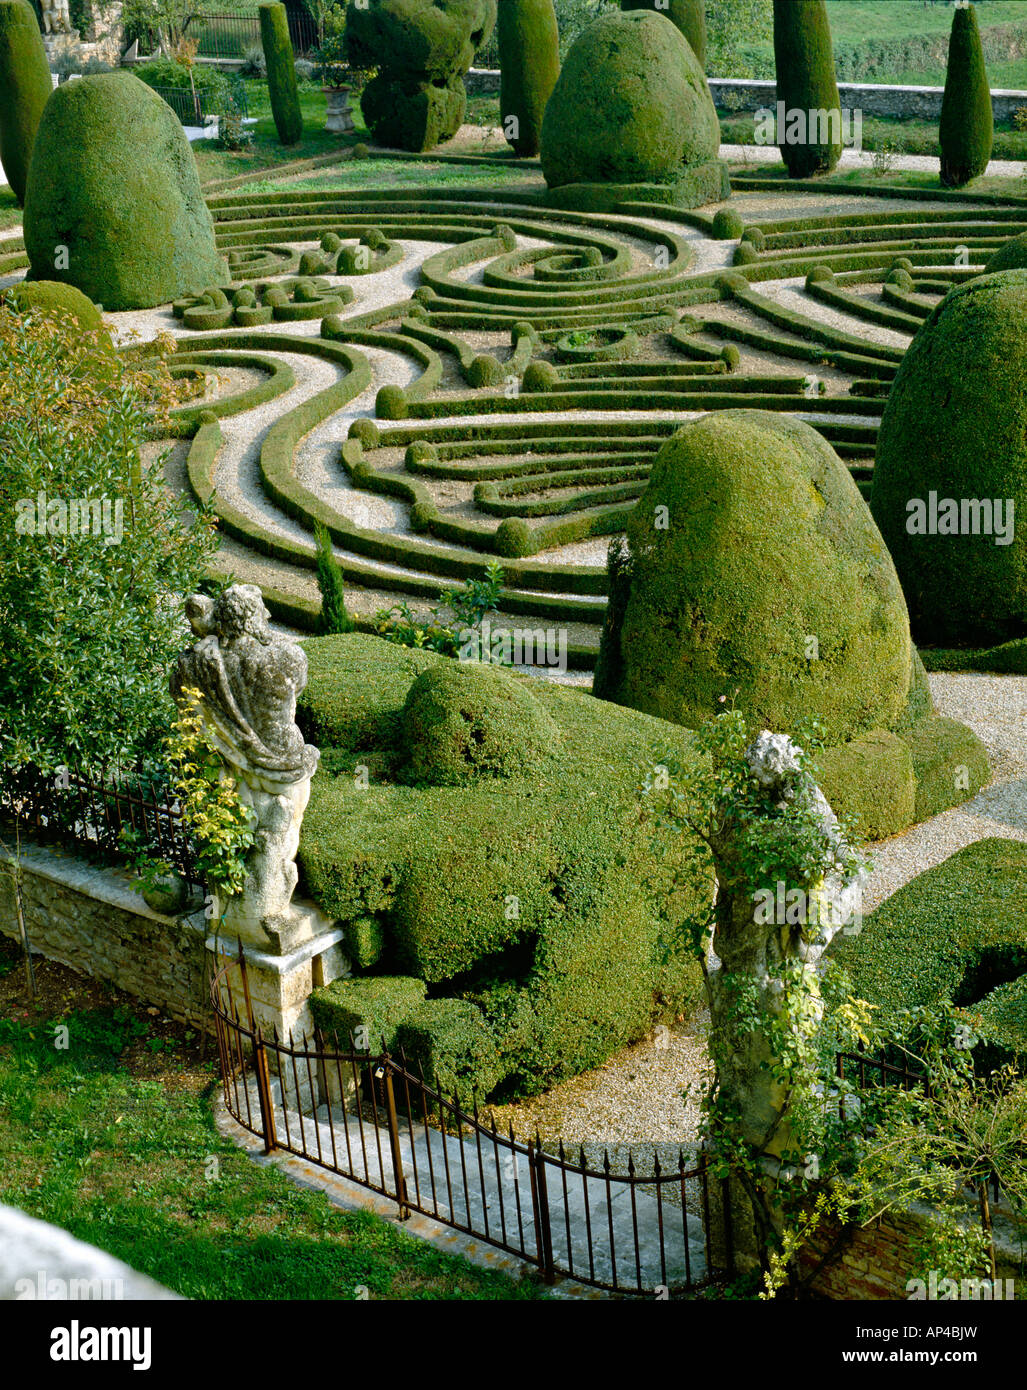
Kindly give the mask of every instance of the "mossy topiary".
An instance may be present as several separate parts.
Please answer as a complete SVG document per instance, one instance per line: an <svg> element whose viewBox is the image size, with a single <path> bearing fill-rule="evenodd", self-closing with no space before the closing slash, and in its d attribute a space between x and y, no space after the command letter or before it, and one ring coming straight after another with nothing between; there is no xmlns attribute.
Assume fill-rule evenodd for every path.
<svg viewBox="0 0 1027 1390"><path fill-rule="evenodd" d="M73 286L59 282L41 280L23 282L6 291L19 312L24 313L36 310L44 314L56 313L76 319L80 329L89 333L102 331L104 327L102 315L94 303Z"/></svg>
<svg viewBox="0 0 1027 1390"><path fill-rule="evenodd" d="M895 570L852 477L828 443L805 422L766 412L731 410L709 415L678 431L657 454L646 490L628 521L626 547L610 554L610 601L593 688L595 694L695 728L730 697L754 726L802 735L811 720L820 722L827 746L820 758L825 793L836 810L857 818L871 839L898 832L918 817L966 801L988 780L987 754L971 730L934 717L925 673L910 640L907 613ZM957 751L966 775L949 776Z"/></svg>
<svg viewBox="0 0 1027 1390"><path fill-rule="evenodd" d="M559 34L553 0L503 0L498 11L498 40L501 75L500 108L504 134L518 157L531 157L539 153L544 112L559 75Z"/></svg>
<svg viewBox="0 0 1027 1390"><path fill-rule="evenodd" d="M802 142L788 140L789 127L777 134L783 160L792 178L806 178L829 172L836 166L841 154L841 113L829 23L825 0L774 0L774 48L778 103L789 113L800 113L805 124L812 113L827 113L827 131L804 129Z"/></svg>
<svg viewBox="0 0 1027 1390"><path fill-rule="evenodd" d="M718 210L713 219L711 230L712 238L719 240L737 240L741 238L743 230L742 218L735 208L723 208Z"/></svg>
<svg viewBox="0 0 1027 1390"><path fill-rule="evenodd" d="M522 685L496 669L474 663L450 662L419 675L409 690L403 713L403 742L407 757L404 776L409 781L436 786L464 786L481 777L533 776L545 768L560 742L560 730L545 710Z"/></svg>
<svg viewBox="0 0 1027 1390"><path fill-rule="evenodd" d="M454 1097L466 1111L471 1109L475 1099L485 1096L494 1089L502 1074L497 1046L479 1007L465 999L428 999L405 1017L397 1029L397 1044L410 1064L447 1097Z"/></svg>
<svg viewBox="0 0 1027 1390"><path fill-rule="evenodd" d="M348 432L348 438L357 439L366 448L377 448L380 443L380 432L375 421L368 418L359 418L351 423Z"/></svg>
<svg viewBox="0 0 1027 1390"><path fill-rule="evenodd" d="M988 274L1017 269L1027 269L1027 232L1023 232L1004 243L985 263L984 273Z"/></svg>
<svg viewBox="0 0 1027 1390"><path fill-rule="evenodd" d="M428 984L433 997L465 1000L478 1008L495 1043L504 1088L527 1094L600 1063L616 1048L698 1002L703 986L681 924L707 891L671 887L677 837L638 818L639 769L667 755L688 767L695 754L688 732L545 681L531 681L479 666L478 674L518 685L560 729L545 760L522 765L506 751L508 776L478 776L462 786L412 785L404 779L406 699L418 674L440 668L461 670L450 658L357 634L305 641L310 677L296 709L304 735L323 749L299 843L301 889L342 923L370 917L383 926L383 952L372 969L415 976ZM336 983L317 993L316 1018L331 993L352 997L352 985L371 986L370 978ZM370 779L354 777L361 766L371 769Z"/></svg>
<svg viewBox="0 0 1027 1390"><path fill-rule="evenodd" d="M422 979L406 976L373 976L364 978L340 978L322 988L314 990L310 997L311 1012L318 1027L327 1035L337 1035L342 1050L367 1051L372 1057L384 1049L391 1052L396 1049L398 1028L403 1019L415 1012L425 999L427 986Z"/></svg>
<svg viewBox="0 0 1027 1390"><path fill-rule="evenodd" d="M848 971L856 994L876 1007L878 1021L885 1023L900 1010L935 1005L946 999L965 1009L968 1019L984 1035L983 1060L988 1066L996 1064L995 1049L1005 1049L1010 1053L1027 1051L1023 1027L1011 1036L1005 1007L1012 997L1022 999L1027 980L1027 846L1007 839L991 838L974 842L903 886L864 919L859 934L836 936L829 952Z"/></svg>
<svg viewBox="0 0 1027 1390"><path fill-rule="evenodd" d="M1001 543L993 504L1001 502L1007 523L1027 513L1027 438L1024 431L1023 402L1027 393L1027 356L1022 327L1027 305L1027 270L1014 270L978 277L952 290L925 321L902 359L880 425L870 499L871 511L892 554L905 594L917 642L948 647L992 645L1027 636L1027 536L1014 524L1005 533L1009 543Z"/></svg>
<svg viewBox="0 0 1027 1390"><path fill-rule="evenodd" d="M357 67L379 69L360 97L362 114L377 142L412 151L425 151L458 131L466 108L466 92L462 78L470 66L476 49L489 38L496 22L496 0L377 0L371 5L351 5L347 12L346 42L350 61Z"/></svg>
<svg viewBox="0 0 1027 1390"><path fill-rule="evenodd" d="M679 28L688 42L701 67L705 70L706 56L706 26L703 0L620 0L623 11L642 10L655 11L664 15Z"/></svg>
<svg viewBox="0 0 1027 1390"><path fill-rule="evenodd" d="M710 715L720 696L735 694L739 707L756 726L789 732L813 714L823 722L829 742L842 742L898 721L909 689L912 655L905 606L895 570L850 474L829 444L808 423L769 412L726 409L686 425L659 449L646 490L628 521L627 536L632 558L631 594L618 640L624 676L616 689L596 689L597 694L693 728Z"/></svg>
<svg viewBox="0 0 1027 1390"><path fill-rule="evenodd" d="M545 112L541 156L545 180L551 189L580 184L674 184L688 173L716 161L720 140L718 119L699 63L680 31L662 14L640 11L627 14L612 10L587 28L574 42Z"/></svg>
<svg viewBox="0 0 1027 1390"><path fill-rule="evenodd" d="M494 543L495 553L505 558L521 558L533 554L536 547L530 528L522 519L514 517L505 519L497 529Z"/></svg>
<svg viewBox="0 0 1027 1390"><path fill-rule="evenodd" d="M399 420L409 418L409 405L406 393L403 388L390 383L380 389L376 398L376 413L380 419L393 420Z"/></svg>
<svg viewBox="0 0 1027 1390"><path fill-rule="evenodd" d="M20 206L24 203L33 144L44 107L52 92L52 81L46 53L35 14L26 0L0 0L0 161L10 187Z"/></svg>
<svg viewBox="0 0 1027 1390"><path fill-rule="evenodd" d="M971 6L954 9L945 85L939 125L940 173L941 182L948 187L961 187L986 171L993 149L994 123L991 96L975 8Z"/></svg>
<svg viewBox="0 0 1027 1390"><path fill-rule="evenodd" d="M303 124L286 6L282 3L265 3L258 6L262 47L265 56L268 87L272 114L280 141L284 146L296 145L302 138Z"/></svg>
<svg viewBox="0 0 1027 1390"><path fill-rule="evenodd" d="M24 220L25 243L34 278L71 284L108 311L156 307L227 281L227 269L216 251L213 221L202 196L195 161L180 122L160 97L126 70L81 78L57 88L43 111L30 168Z"/></svg>
<svg viewBox="0 0 1027 1390"><path fill-rule="evenodd" d="M522 381L522 386L525 392L534 393L543 393L557 389L560 380L558 372L552 363L539 361L532 361L526 369Z"/></svg>

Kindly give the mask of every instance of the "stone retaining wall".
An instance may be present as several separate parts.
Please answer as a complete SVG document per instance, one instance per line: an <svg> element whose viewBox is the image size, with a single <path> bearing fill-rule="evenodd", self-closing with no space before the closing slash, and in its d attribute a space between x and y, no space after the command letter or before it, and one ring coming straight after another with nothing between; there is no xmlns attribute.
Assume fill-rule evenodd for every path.
<svg viewBox="0 0 1027 1390"><path fill-rule="evenodd" d="M33 950L91 976L106 981L163 1009L173 1017L194 1025L209 1025L208 983L210 957L205 945L209 927L202 911L180 919L153 912L133 887L128 873L111 868L102 869L56 850L25 846L21 852L22 894L26 929ZM10 854L0 850L0 933L20 939Z"/></svg>
<svg viewBox="0 0 1027 1390"><path fill-rule="evenodd" d="M934 121L939 120L943 93L943 87L900 86L887 84L855 84L839 83L840 105L849 110L861 110L863 115L899 118L916 118ZM747 114L774 105L776 101L776 82L710 78L708 82L717 109L725 113ZM1027 91L993 90L991 94L994 114L997 121L1009 121L1016 110L1027 105ZM474 95L499 93L500 73L492 70L472 69L465 80L468 92Z"/></svg>

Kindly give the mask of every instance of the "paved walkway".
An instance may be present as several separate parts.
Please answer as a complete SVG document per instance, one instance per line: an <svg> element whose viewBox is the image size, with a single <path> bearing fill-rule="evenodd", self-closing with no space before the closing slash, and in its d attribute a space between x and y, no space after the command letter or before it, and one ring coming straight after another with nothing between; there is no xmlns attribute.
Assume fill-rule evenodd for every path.
<svg viewBox="0 0 1027 1390"><path fill-rule="evenodd" d="M545 1165L554 1263L565 1270L607 1283L618 1283L643 1288L653 1298L661 1287L703 1282L706 1268L704 1233L699 1216L682 1211L679 1183L664 1183L660 1200L652 1184L631 1184L622 1177L564 1172L557 1165ZM416 1214L402 1225L405 1230L479 1262L515 1275L535 1265L536 1241L529 1170L526 1157L482 1135L481 1144L410 1121L400 1115L400 1157L409 1196L431 1215ZM278 1082L273 1083L277 1136L379 1188L396 1191L388 1132L333 1104L331 1124L325 1106L319 1107L317 1122L291 1108L283 1112ZM395 1221L398 1204L305 1159L280 1151L265 1159L262 1143L236 1124L219 1098L218 1127L259 1161L273 1162L295 1180L323 1190L340 1206L368 1208ZM608 1297L567 1277L558 1286L566 1297ZM686 1180L688 1206L698 1209L700 1194L697 1180ZM250 1090L251 1114L260 1115L255 1090ZM450 1220L470 1229L471 1236L452 1230ZM508 1253L489 1244L497 1239L514 1249Z"/></svg>

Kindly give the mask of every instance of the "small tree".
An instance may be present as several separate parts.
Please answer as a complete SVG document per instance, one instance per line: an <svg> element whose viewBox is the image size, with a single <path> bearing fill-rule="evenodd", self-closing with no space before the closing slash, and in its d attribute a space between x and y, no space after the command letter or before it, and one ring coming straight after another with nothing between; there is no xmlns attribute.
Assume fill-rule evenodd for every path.
<svg viewBox="0 0 1027 1390"><path fill-rule="evenodd" d="M546 106L559 75L559 36L553 0L505 0L498 11L498 38L501 72L501 113L504 135L518 156L530 157L539 154L542 120Z"/></svg>
<svg viewBox="0 0 1027 1390"><path fill-rule="evenodd" d="M43 109L52 91L52 82L45 50L35 14L25 0L0 0L0 146L0 159L9 184L20 206L24 204L29 164L36 132Z"/></svg>
<svg viewBox="0 0 1027 1390"><path fill-rule="evenodd" d="M303 135L303 120L300 106L293 51L285 5L277 2L260 4L259 9L262 45L265 57L270 100L273 118L281 143L286 146L298 144Z"/></svg>
<svg viewBox="0 0 1027 1390"><path fill-rule="evenodd" d="M806 178L829 172L836 166L841 154L841 114L829 23L825 0L774 0L774 44L778 104L783 102L787 114L794 113L797 126L801 117L801 129L791 129L791 121L786 121L786 130L777 132L783 160L792 178Z"/></svg>
<svg viewBox="0 0 1027 1390"><path fill-rule="evenodd" d="M165 489L160 458L142 464L139 442L177 396L166 368L149 365L133 371L103 332L85 333L74 319L36 310L23 314L0 302L0 553L0 768L7 775L28 763L47 773L71 763L100 776L151 755L175 716L167 676L187 634L177 597L199 586L216 543L210 517L194 517Z"/></svg>
<svg viewBox="0 0 1027 1390"><path fill-rule="evenodd" d="M335 556L330 535L326 527L318 522L315 529L317 552L317 580L321 596L321 609L318 627L319 633L326 635L353 632L354 625L345 605L345 583L341 568Z"/></svg>
<svg viewBox="0 0 1027 1390"><path fill-rule="evenodd" d="M986 171L992 153L994 129L991 97L975 8L970 5L954 10L939 131L941 182L947 186L959 188Z"/></svg>

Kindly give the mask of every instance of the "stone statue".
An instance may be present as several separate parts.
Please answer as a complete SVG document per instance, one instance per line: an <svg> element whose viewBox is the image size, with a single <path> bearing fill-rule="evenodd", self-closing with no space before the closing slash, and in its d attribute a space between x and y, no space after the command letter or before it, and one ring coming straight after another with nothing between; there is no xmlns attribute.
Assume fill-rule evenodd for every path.
<svg viewBox="0 0 1027 1390"><path fill-rule="evenodd" d="M74 32L72 27L69 9L69 0L41 0L41 6L44 30L44 34L70 34Z"/></svg>
<svg viewBox="0 0 1027 1390"><path fill-rule="evenodd" d="M181 702L187 688L199 689L206 728L244 802L256 816L255 844L249 855L244 892L227 900L222 932L269 951L289 950L296 934L296 914L290 903L299 876L295 863L302 820L320 753L306 742L295 722L296 698L307 682L307 656L297 644L274 634L258 587L238 584L228 587L217 599L195 593L185 602L186 614L197 641L180 655L171 682L172 695Z"/></svg>

